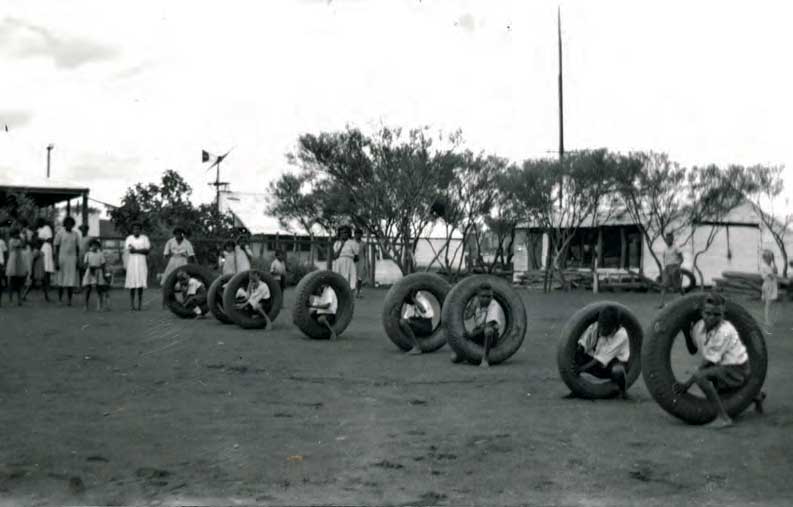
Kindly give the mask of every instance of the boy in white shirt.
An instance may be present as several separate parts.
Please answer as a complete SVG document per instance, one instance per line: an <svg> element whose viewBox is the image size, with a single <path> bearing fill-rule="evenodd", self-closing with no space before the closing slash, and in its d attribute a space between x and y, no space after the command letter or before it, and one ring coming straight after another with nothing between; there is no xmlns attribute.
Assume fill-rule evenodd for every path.
<svg viewBox="0 0 793 507"><path fill-rule="evenodd" d="M202 308L206 306L207 299L206 288L202 282L196 278L190 276L187 272L180 270L177 275L177 277L184 291L184 299L182 305L191 310L195 313L196 318L205 318Z"/></svg>
<svg viewBox="0 0 793 507"><path fill-rule="evenodd" d="M598 316L598 321L587 328L579 339L575 358L576 374L587 373L597 378L611 380L617 385L623 398L627 398L626 377L627 365L630 355L630 345L628 333L619 323L620 316L618 308L607 306L601 310Z"/></svg>
<svg viewBox="0 0 793 507"><path fill-rule="evenodd" d="M492 287L488 285L482 285L474 301L473 329L468 335L468 339L484 347L483 356L480 367L486 368L490 366L488 358L489 350L506 328L506 320L501 306L494 297ZM462 362L463 358L453 351L451 361L455 363Z"/></svg>
<svg viewBox="0 0 793 507"><path fill-rule="evenodd" d="M682 295L684 294L682 286L681 268L683 257L680 251L674 243L674 235L671 233L667 233L664 239L667 246L663 253L663 268L662 277L661 300L660 304L658 308L663 308L667 290L678 292Z"/></svg>
<svg viewBox="0 0 793 507"><path fill-rule="evenodd" d="M412 344L412 348L407 352L410 355L418 355L423 352L420 347L417 336L426 337L432 334L433 330L433 323L434 311L431 303L423 291L412 289L409 294L405 304L405 309L402 317L399 322L399 327L410 340Z"/></svg>
<svg viewBox="0 0 793 507"><path fill-rule="evenodd" d="M738 388L745 384L751 372L747 350L741 341L737 331L731 323L724 320L726 302L720 294L711 293L706 297L702 310L702 319L692 325L688 333L684 333L689 352L693 354L699 350L703 359L702 363L687 381L674 385L675 392L681 394L687 391L695 383L716 406L718 411L718 418L709 425L719 429L733 424L722 403L719 392ZM762 398L758 397L755 401L758 412L762 412Z"/></svg>
<svg viewBox="0 0 793 507"><path fill-rule="evenodd" d="M247 298L235 306L240 310L247 307L261 315L265 319L266 323L265 329L269 329L271 325L271 321L264 307L265 303L270 300L271 296L270 290L266 282L262 281L258 271L252 270L249 274L249 284L246 292ZM238 291L237 296L241 293Z"/></svg>
<svg viewBox="0 0 793 507"><path fill-rule="evenodd" d="M328 328L330 332L330 340L333 341L338 338L332 326L335 321L338 305L338 300L335 291L328 285L321 286L321 296L312 296L309 308L312 315L318 323Z"/></svg>

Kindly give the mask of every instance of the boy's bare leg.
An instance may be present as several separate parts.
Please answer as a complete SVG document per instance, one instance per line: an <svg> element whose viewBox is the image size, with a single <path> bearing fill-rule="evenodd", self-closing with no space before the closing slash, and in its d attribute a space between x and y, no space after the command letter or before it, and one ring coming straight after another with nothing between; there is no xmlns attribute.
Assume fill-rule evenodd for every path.
<svg viewBox="0 0 793 507"><path fill-rule="evenodd" d="M337 340L337 336L330 323L325 315L320 315L317 320L321 324L328 328L330 332L330 340L333 341Z"/></svg>
<svg viewBox="0 0 793 507"><path fill-rule="evenodd" d="M406 353L412 355L419 355L423 352L420 347L417 339L413 330L406 319L400 319L399 326L403 333L407 336L409 340L413 347Z"/></svg>
<svg viewBox="0 0 793 507"><path fill-rule="evenodd" d="M724 428L732 425L732 420L727 413L720 398L716 388L710 379L707 370L701 370L694 374L694 381L706 395L707 398L712 402L716 404L718 415L716 420L708 425L715 428Z"/></svg>
<svg viewBox="0 0 793 507"><path fill-rule="evenodd" d="M86 287L85 300L85 311L89 311L90 298L92 290L91 286L87 286L89 287Z"/></svg>

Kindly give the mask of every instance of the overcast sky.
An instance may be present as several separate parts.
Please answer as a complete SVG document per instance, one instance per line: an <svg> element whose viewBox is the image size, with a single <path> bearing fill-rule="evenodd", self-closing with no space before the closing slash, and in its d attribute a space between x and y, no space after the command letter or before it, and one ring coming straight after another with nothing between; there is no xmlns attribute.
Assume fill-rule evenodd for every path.
<svg viewBox="0 0 793 507"><path fill-rule="evenodd" d="M556 8L561 4L565 78L565 144L568 149L604 147L620 151L643 149L665 151L684 164L766 163L787 165L788 193L793 194L793 145L790 126L793 109L792 32L786 3L740 2L577 2L390 0L271 0L256 2L0 0L0 180L19 179L22 172L44 176L47 143L54 143L52 177L89 186L94 198L116 204L131 183L155 181L165 169L177 169L194 188L197 200L210 200L214 193L200 156L202 148L219 153L236 146L221 169L232 190L265 192L268 182L289 168L283 155L293 149L298 134L355 125L370 130L382 124L407 127L426 125L446 131L461 128L469 145L518 160L546 155L558 147L557 97Z"/></svg>

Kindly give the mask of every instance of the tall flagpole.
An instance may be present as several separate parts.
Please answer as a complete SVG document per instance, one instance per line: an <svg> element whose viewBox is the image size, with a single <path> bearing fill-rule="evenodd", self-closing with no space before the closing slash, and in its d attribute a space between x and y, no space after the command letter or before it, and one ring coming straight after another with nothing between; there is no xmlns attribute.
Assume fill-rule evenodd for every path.
<svg viewBox="0 0 793 507"><path fill-rule="evenodd" d="M557 7L557 14L558 46L558 98L559 120L559 153L560 169L564 161L564 134L563 111L563 85L562 62L562 50L561 27L561 22L560 7ZM562 203L563 191L563 175L560 179L559 197L560 207Z"/></svg>

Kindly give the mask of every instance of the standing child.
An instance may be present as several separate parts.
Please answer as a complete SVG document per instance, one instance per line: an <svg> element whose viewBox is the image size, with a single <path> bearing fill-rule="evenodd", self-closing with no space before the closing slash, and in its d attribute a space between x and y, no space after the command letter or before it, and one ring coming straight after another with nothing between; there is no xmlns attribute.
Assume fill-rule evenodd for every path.
<svg viewBox="0 0 793 507"><path fill-rule="evenodd" d="M242 234L237 239L235 250L235 265L236 273L251 270L251 260L253 257L253 253L249 245L249 240L246 234Z"/></svg>
<svg viewBox="0 0 793 507"><path fill-rule="evenodd" d="M764 303L764 322L766 327L766 331L769 335L772 334L772 329L773 323L771 317L771 305L778 297L778 289L777 276L778 272L773 252L765 248L762 252L762 262L760 266L760 273L763 279L762 290L762 296L761 298Z"/></svg>
<svg viewBox="0 0 793 507"><path fill-rule="evenodd" d="M338 300L335 292L330 285L324 285L319 289L320 296L312 295L309 303L310 313L313 318L320 324L326 327L330 333L330 340L335 341L337 336L333 328L338 307Z"/></svg>
<svg viewBox="0 0 793 507"><path fill-rule="evenodd" d="M720 294L711 293L705 298L701 313L702 319L693 324L689 332L684 334L689 352L693 354L700 350L703 361L691 377L683 383L674 385L675 392L679 394L686 392L695 383L716 407L719 416L710 426L718 428L730 426L732 422L723 405L719 393L725 391L741 387L747 380L751 372L747 350L741 341L737 331L731 323L724 320L726 302ZM755 401L758 412L762 411L762 397L758 397Z"/></svg>
<svg viewBox="0 0 793 507"><path fill-rule="evenodd" d="M177 277L181 285L186 288L183 304L184 307L193 311L197 318L206 318L202 309L206 306L207 298L206 288L203 282L194 277L192 277L182 269L177 272Z"/></svg>
<svg viewBox="0 0 793 507"><path fill-rule="evenodd" d="M8 250L7 245L4 239L0 236L0 306L2 303L2 299L3 291L6 283L5 266L6 258L6 254Z"/></svg>
<svg viewBox="0 0 793 507"><path fill-rule="evenodd" d="M663 308L667 290L674 292L678 292L683 295L681 272L681 267L683 260L682 254L674 243L674 235L671 233L667 233L664 239L667 247L663 253L663 264L664 264L662 276L661 301L658 308Z"/></svg>
<svg viewBox="0 0 793 507"><path fill-rule="evenodd" d="M356 299L362 299L361 290L363 282L366 278L367 262L366 256L364 253L366 250L363 241L363 229L357 228L354 235L354 240L357 245L357 251L358 253L355 260L357 280L356 289Z"/></svg>
<svg viewBox="0 0 793 507"><path fill-rule="evenodd" d="M221 274L224 275L228 274L233 275L237 273L236 267L235 244L234 240L228 240L224 243L223 250L218 261L221 268Z"/></svg>
<svg viewBox="0 0 793 507"><path fill-rule="evenodd" d="M5 271L8 280L9 292L9 301L13 302L13 293L17 294L18 307L22 305L22 291L28 274L26 264L23 255L23 240L19 229L12 229L9 240L9 255Z"/></svg>
<svg viewBox="0 0 793 507"><path fill-rule="evenodd" d="M271 264L270 272L279 282L282 293L285 292L287 284L287 268L284 251L279 250L275 252L275 257Z"/></svg>
<svg viewBox="0 0 793 507"><path fill-rule="evenodd" d="M85 271L82 282L82 286L86 288L85 301L85 310L88 311L92 289L97 291L97 310L101 311L103 308L103 301L104 293L98 288L105 283L105 275L106 260L103 253L100 250L100 244L98 240L92 239L89 244L89 251L84 254L83 263L85 267Z"/></svg>
<svg viewBox="0 0 793 507"><path fill-rule="evenodd" d="M271 296L269 286L261 278L258 271L254 270L249 272L249 282L247 290L247 299L235 306L239 309L249 308L263 316L266 322L265 330L271 326L271 321L264 306L265 303L270 300Z"/></svg>
<svg viewBox="0 0 793 507"><path fill-rule="evenodd" d="M626 377L627 365L630 355L630 348L629 337L626 330L619 323L619 312L617 308L609 306L604 308L599 312L598 321L587 328L579 339L575 360L577 374L586 373L590 374L597 378L612 380L618 387L623 398L627 398L626 385Z"/></svg>
<svg viewBox="0 0 793 507"><path fill-rule="evenodd" d="M399 322L399 327L403 332L411 341L412 347L407 353L410 355L418 355L423 352L418 341L417 336L426 337L432 334L433 330L433 323L434 311L431 303L423 291L412 289L409 294L405 305L405 309L402 317Z"/></svg>
<svg viewBox="0 0 793 507"><path fill-rule="evenodd" d="M54 252L52 243L54 238L52 227L42 218L38 218L37 223L37 238L42 241L40 251L41 255L40 260L43 267L42 288L44 293L45 301L49 302L49 289L55 274L55 267Z"/></svg>

